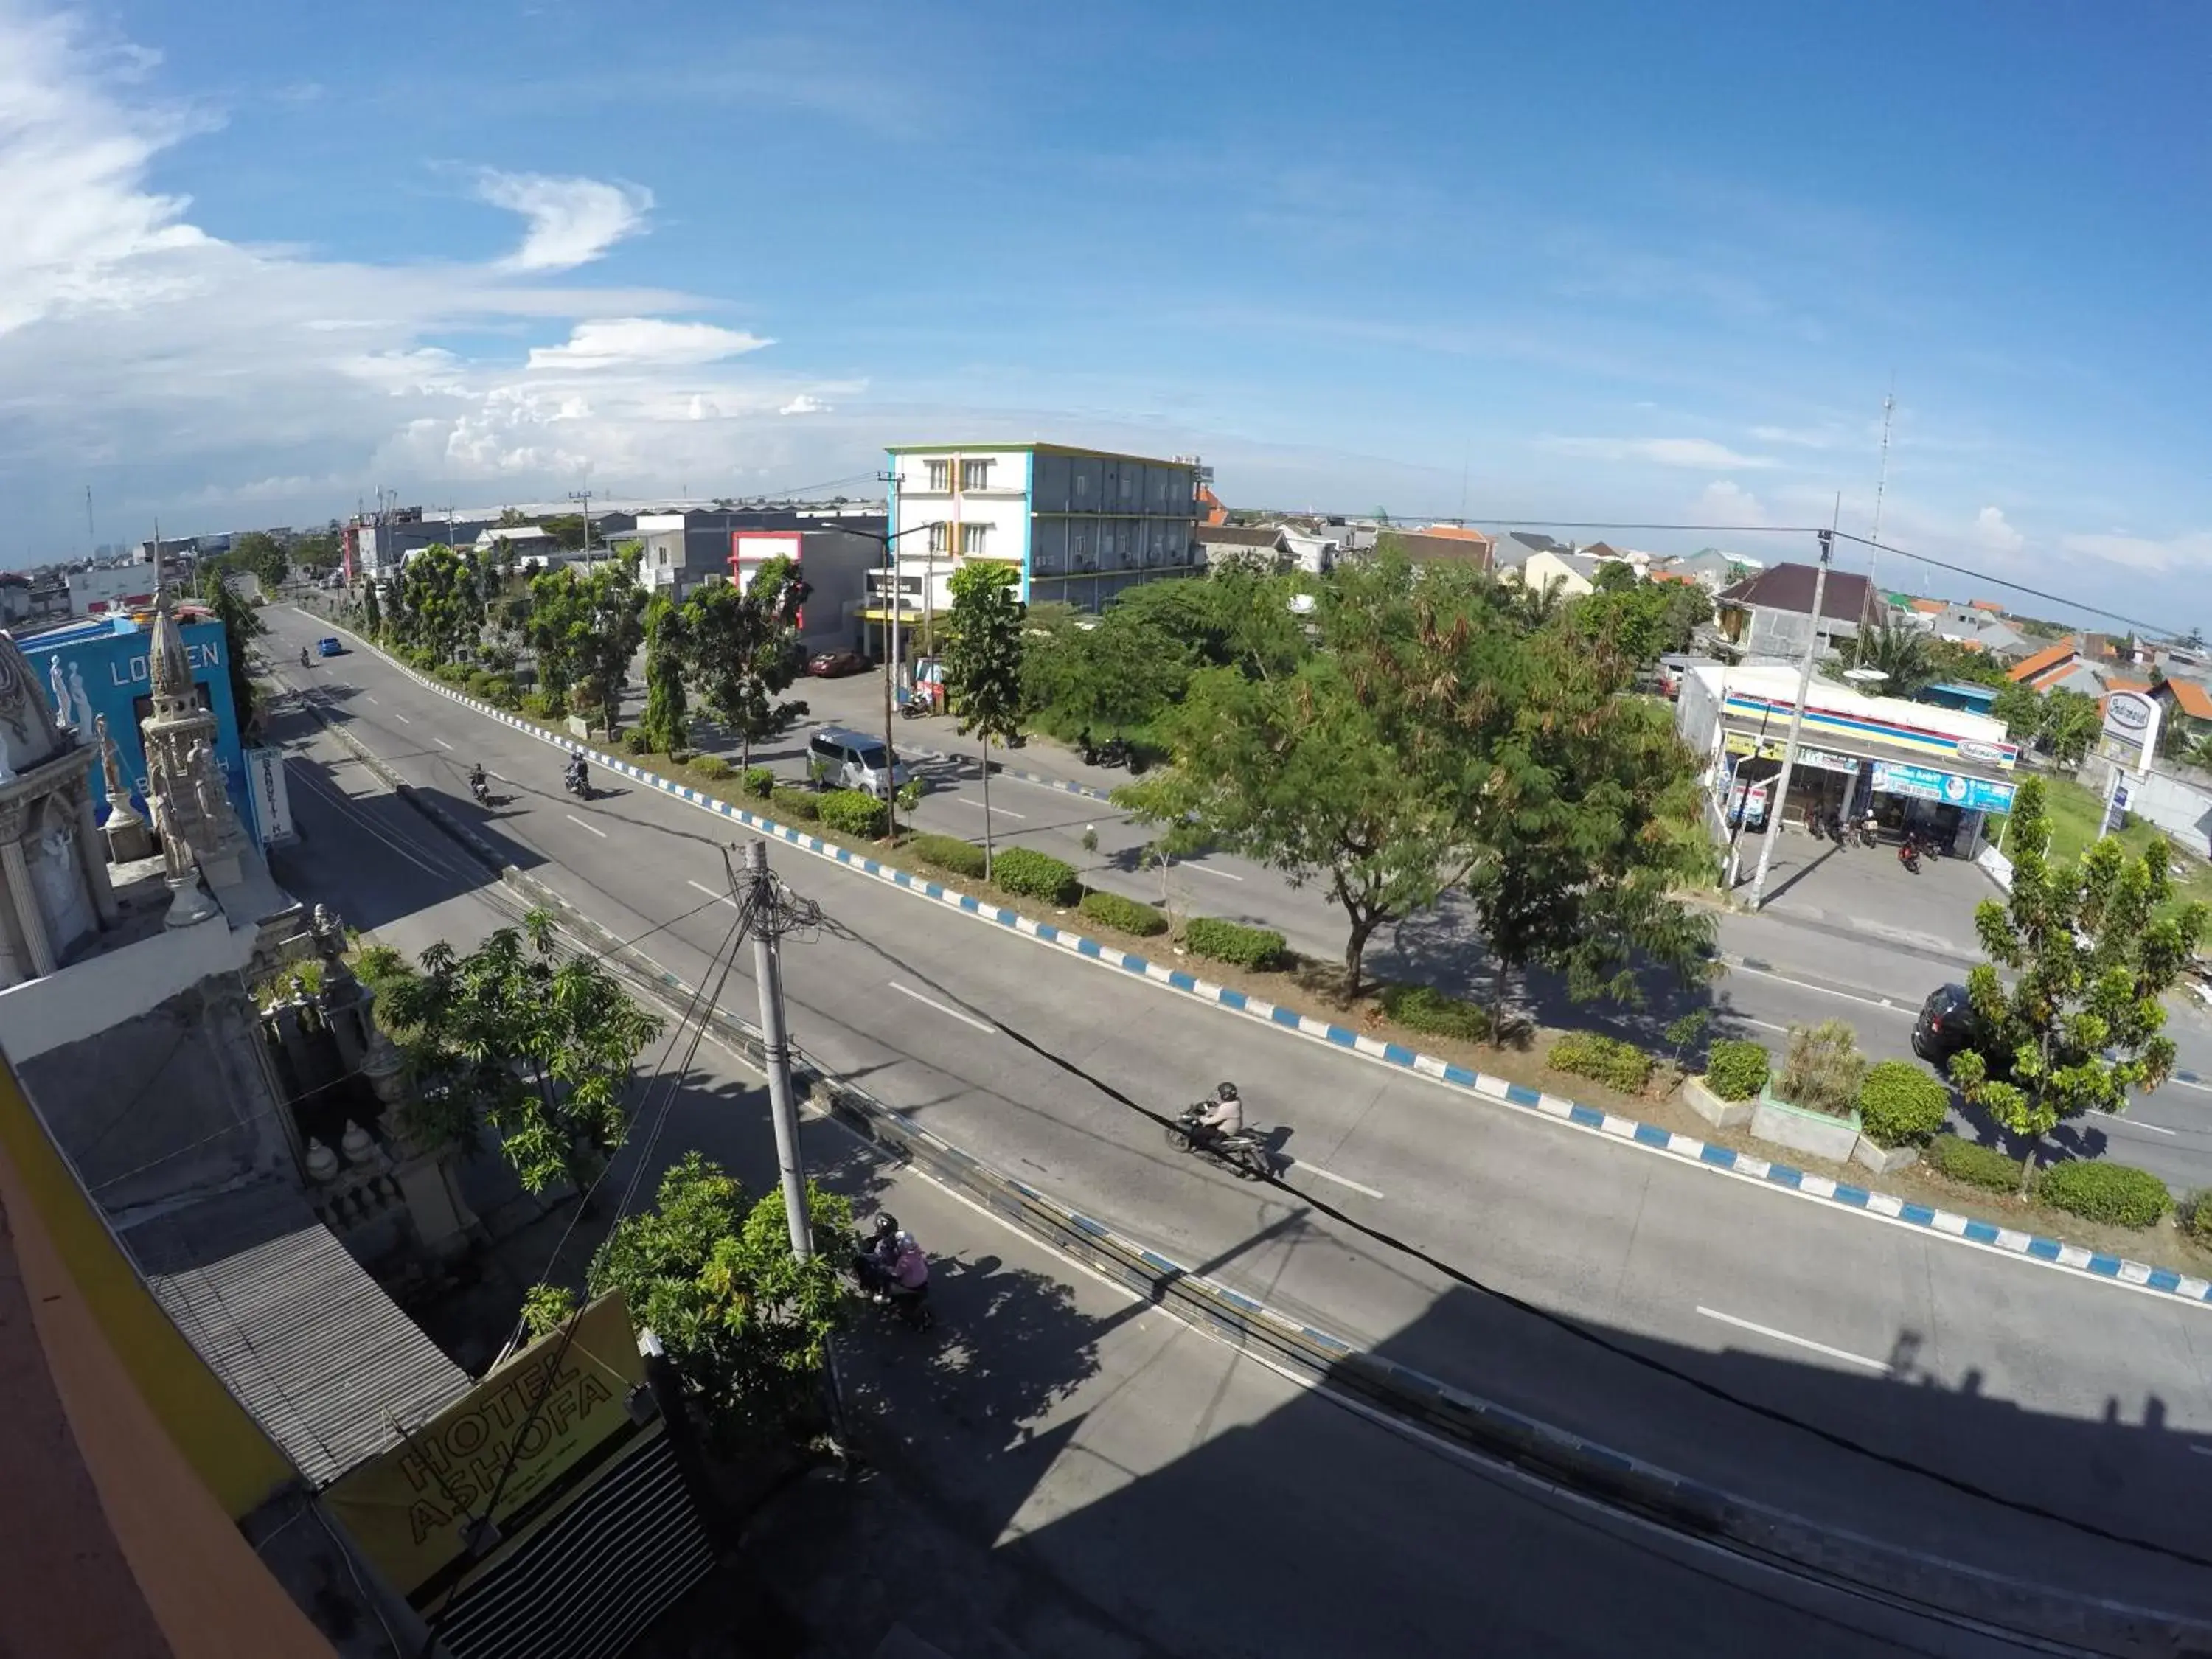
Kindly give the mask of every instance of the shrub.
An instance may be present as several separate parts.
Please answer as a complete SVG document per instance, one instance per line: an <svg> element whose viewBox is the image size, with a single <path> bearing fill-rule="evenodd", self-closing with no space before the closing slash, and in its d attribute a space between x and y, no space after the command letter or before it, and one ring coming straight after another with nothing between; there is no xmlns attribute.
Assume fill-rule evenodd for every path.
<svg viewBox="0 0 2212 1659"><path fill-rule="evenodd" d="M543 691L532 690L524 694L521 699L522 711L531 718L540 720L548 720L553 718L551 700Z"/></svg>
<svg viewBox="0 0 2212 1659"><path fill-rule="evenodd" d="M1385 1013L1395 1022L1413 1030L1476 1042L1487 1042L1492 1030L1487 1012L1474 1004L1450 997L1424 985L1389 985L1382 989L1379 999Z"/></svg>
<svg viewBox="0 0 2212 1659"><path fill-rule="evenodd" d="M1997 1149L1982 1146L1950 1133L1939 1133L1929 1143L1926 1161L1940 1173L1965 1183L2002 1193L2016 1192L2021 1178L2022 1164Z"/></svg>
<svg viewBox="0 0 2212 1659"><path fill-rule="evenodd" d="M772 807L785 818L799 822L814 822L820 815L815 795L807 791L779 787L772 790L769 798Z"/></svg>
<svg viewBox="0 0 2212 1659"><path fill-rule="evenodd" d="M901 810L911 812L918 806L927 787L925 779L916 775L897 789L895 796Z"/></svg>
<svg viewBox="0 0 2212 1659"><path fill-rule="evenodd" d="M2199 1244L2212 1246L2212 1189L2194 1194L2183 1207L2188 1231Z"/></svg>
<svg viewBox="0 0 2212 1659"><path fill-rule="evenodd" d="M1766 1084L1771 1063L1769 1053L1759 1042L1741 1040L1724 1040L1713 1042L1709 1051L1705 1083L1712 1094L1723 1101L1738 1102L1754 1098Z"/></svg>
<svg viewBox="0 0 2212 1659"><path fill-rule="evenodd" d="M767 799L776 787L774 769L766 766L752 766L744 769L740 786L745 794L757 799Z"/></svg>
<svg viewBox="0 0 2212 1659"><path fill-rule="evenodd" d="M691 763L694 770L708 781L718 782L726 781L733 775L734 769L727 761L721 757L709 755L697 757Z"/></svg>
<svg viewBox="0 0 2212 1659"><path fill-rule="evenodd" d="M1813 1028L1792 1027L1778 1088L1782 1098L1795 1105L1841 1117L1849 1115L1856 1103L1867 1062L1856 1051L1855 1030L1841 1019L1829 1019Z"/></svg>
<svg viewBox="0 0 2212 1659"><path fill-rule="evenodd" d="M1282 933L1211 917L1194 917L1185 924L1182 943L1193 954L1250 969L1263 970L1279 964L1285 954L1286 942Z"/></svg>
<svg viewBox="0 0 2212 1659"><path fill-rule="evenodd" d="M1074 869L1066 863L1030 848L1013 848L995 854L991 860L991 878L996 885L1012 895L1034 898L1057 905L1073 902L1080 892Z"/></svg>
<svg viewBox="0 0 2212 1659"><path fill-rule="evenodd" d="M680 745L668 750L668 758L673 763L680 765L688 764L697 759L697 750L689 747Z"/></svg>
<svg viewBox="0 0 2212 1659"><path fill-rule="evenodd" d="M1095 921L1139 937L1152 937L1168 931L1168 918L1157 908L1115 894L1095 890L1085 892L1079 907L1081 914Z"/></svg>
<svg viewBox="0 0 2212 1659"><path fill-rule="evenodd" d="M1547 1061L1553 1069L1589 1078L1626 1093L1640 1092L1649 1079L1652 1059L1632 1044L1593 1033L1571 1033L1553 1043Z"/></svg>
<svg viewBox="0 0 2212 1659"><path fill-rule="evenodd" d="M818 797L819 820L827 827L841 834L861 839L879 839L888 829L889 809L886 803L861 790L835 790Z"/></svg>
<svg viewBox="0 0 2212 1659"><path fill-rule="evenodd" d="M652 752L653 744L647 734L641 729L632 729L623 735L622 742L623 749L631 756L641 757Z"/></svg>
<svg viewBox="0 0 2212 1659"><path fill-rule="evenodd" d="M1899 1060L1887 1060L1871 1066L1863 1081L1857 1102L1863 1133L1876 1144L1886 1148L1926 1144L1941 1127L1948 1110L1948 1092L1942 1084L1918 1066Z"/></svg>
<svg viewBox="0 0 2212 1659"><path fill-rule="evenodd" d="M953 836L927 833L913 835L904 845L917 858L953 874L979 879L985 874L986 859L981 847Z"/></svg>
<svg viewBox="0 0 2212 1659"><path fill-rule="evenodd" d="M2038 1175L2033 1193L2040 1201L2089 1220L2134 1228L2154 1225L2172 1205L2172 1195L2163 1182L2150 1172L2126 1165L2099 1162L2071 1161L2045 1166Z"/></svg>

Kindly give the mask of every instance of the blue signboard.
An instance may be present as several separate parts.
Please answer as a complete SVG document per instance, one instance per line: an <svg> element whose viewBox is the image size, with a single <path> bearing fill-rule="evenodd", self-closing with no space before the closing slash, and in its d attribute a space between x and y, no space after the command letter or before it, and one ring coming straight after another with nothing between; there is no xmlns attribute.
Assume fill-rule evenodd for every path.
<svg viewBox="0 0 2212 1659"><path fill-rule="evenodd" d="M1996 782L1921 766L1879 761L1872 768L1872 788L1878 791L1946 804L1966 810L2009 813L2017 787L2009 782Z"/></svg>
<svg viewBox="0 0 2212 1659"><path fill-rule="evenodd" d="M75 731L87 748L95 744L95 717L104 714L137 806L145 811L146 767L139 723L151 713L150 629L125 617L40 634L20 642L34 677L59 723ZM248 833L258 838L246 765L228 679L225 630L216 620L180 622L179 629L194 682L216 720L214 746L231 800ZM96 768L93 781L96 811L104 821L108 809Z"/></svg>

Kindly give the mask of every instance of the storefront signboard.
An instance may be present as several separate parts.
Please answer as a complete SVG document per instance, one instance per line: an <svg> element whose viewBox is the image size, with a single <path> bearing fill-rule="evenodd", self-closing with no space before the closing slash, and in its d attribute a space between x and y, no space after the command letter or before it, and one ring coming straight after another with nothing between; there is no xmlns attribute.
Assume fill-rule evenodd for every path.
<svg viewBox="0 0 2212 1659"><path fill-rule="evenodd" d="M1751 734L1730 732L1724 738L1724 748L1731 755L1780 760L1787 749L1785 738L1771 736L1754 740ZM1796 753L1796 764L1855 775L1860 769L1863 763L1856 757L1801 745Z"/></svg>
<svg viewBox="0 0 2212 1659"><path fill-rule="evenodd" d="M1991 781L1929 768L1877 761L1872 768L1872 787L1876 791L1942 803L1966 810L2004 812L2010 811L2017 787L2009 783Z"/></svg>

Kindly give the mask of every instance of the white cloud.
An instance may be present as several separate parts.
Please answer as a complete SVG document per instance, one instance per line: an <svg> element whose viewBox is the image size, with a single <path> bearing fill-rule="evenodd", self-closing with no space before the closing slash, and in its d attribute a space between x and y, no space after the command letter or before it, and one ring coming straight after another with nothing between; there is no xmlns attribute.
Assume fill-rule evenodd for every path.
<svg viewBox="0 0 2212 1659"><path fill-rule="evenodd" d="M1719 443L1699 438L1658 438L1630 440L1575 437L1542 439L1542 446L1559 453L1612 461L1644 461L1664 466L1727 471L1771 468L1778 464L1770 459L1741 454Z"/></svg>
<svg viewBox="0 0 2212 1659"><path fill-rule="evenodd" d="M1751 430L1751 435L1759 441L1818 450L1833 447L1838 441L1838 434L1834 428L1793 428L1772 426L1755 426Z"/></svg>
<svg viewBox="0 0 2212 1659"><path fill-rule="evenodd" d="M1767 521L1764 505L1754 496L1731 480L1717 480L1705 486L1689 507L1698 523L1747 527L1761 526Z"/></svg>
<svg viewBox="0 0 2212 1659"><path fill-rule="evenodd" d="M1986 506L1980 509L1972 526L1972 538L1980 547L2000 553L2015 553L2024 545L2025 537L2008 523L2002 510L1994 506Z"/></svg>
<svg viewBox="0 0 2212 1659"><path fill-rule="evenodd" d="M2212 573L2212 532L2191 532L2160 540L2117 532L2067 536L2061 544L2067 551L2132 569L2155 574L2191 568Z"/></svg>
<svg viewBox="0 0 2212 1659"><path fill-rule="evenodd" d="M677 367L706 364L758 349L774 342L744 332L701 323L681 323L644 318L586 320L577 324L565 345L532 349L527 364L529 370L599 370L621 368Z"/></svg>
<svg viewBox="0 0 2212 1659"><path fill-rule="evenodd" d="M611 245L641 230L653 200L651 191L641 186L583 178L511 173L486 169L478 178L478 195L485 201L522 215L530 222L522 244L501 266L519 272L568 270L601 257Z"/></svg>
<svg viewBox="0 0 2212 1659"><path fill-rule="evenodd" d="M805 416L832 412L832 406L807 393L800 393L781 406L777 411L780 416Z"/></svg>

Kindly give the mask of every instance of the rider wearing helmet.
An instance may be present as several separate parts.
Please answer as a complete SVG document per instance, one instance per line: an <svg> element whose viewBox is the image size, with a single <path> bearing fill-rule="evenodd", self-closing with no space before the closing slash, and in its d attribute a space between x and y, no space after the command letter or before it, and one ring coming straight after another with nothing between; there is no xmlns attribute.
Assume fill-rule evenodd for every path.
<svg viewBox="0 0 2212 1659"><path fill-rule="evenodd" d="M1241 1133L1244 1127L1243 1110L1238 1089L1233 1082L1225 1080L1218 1084L1213 1097L1200 1104L1194 1127L1200 1132L1204 1139L1214 1142Z"/></svg>

